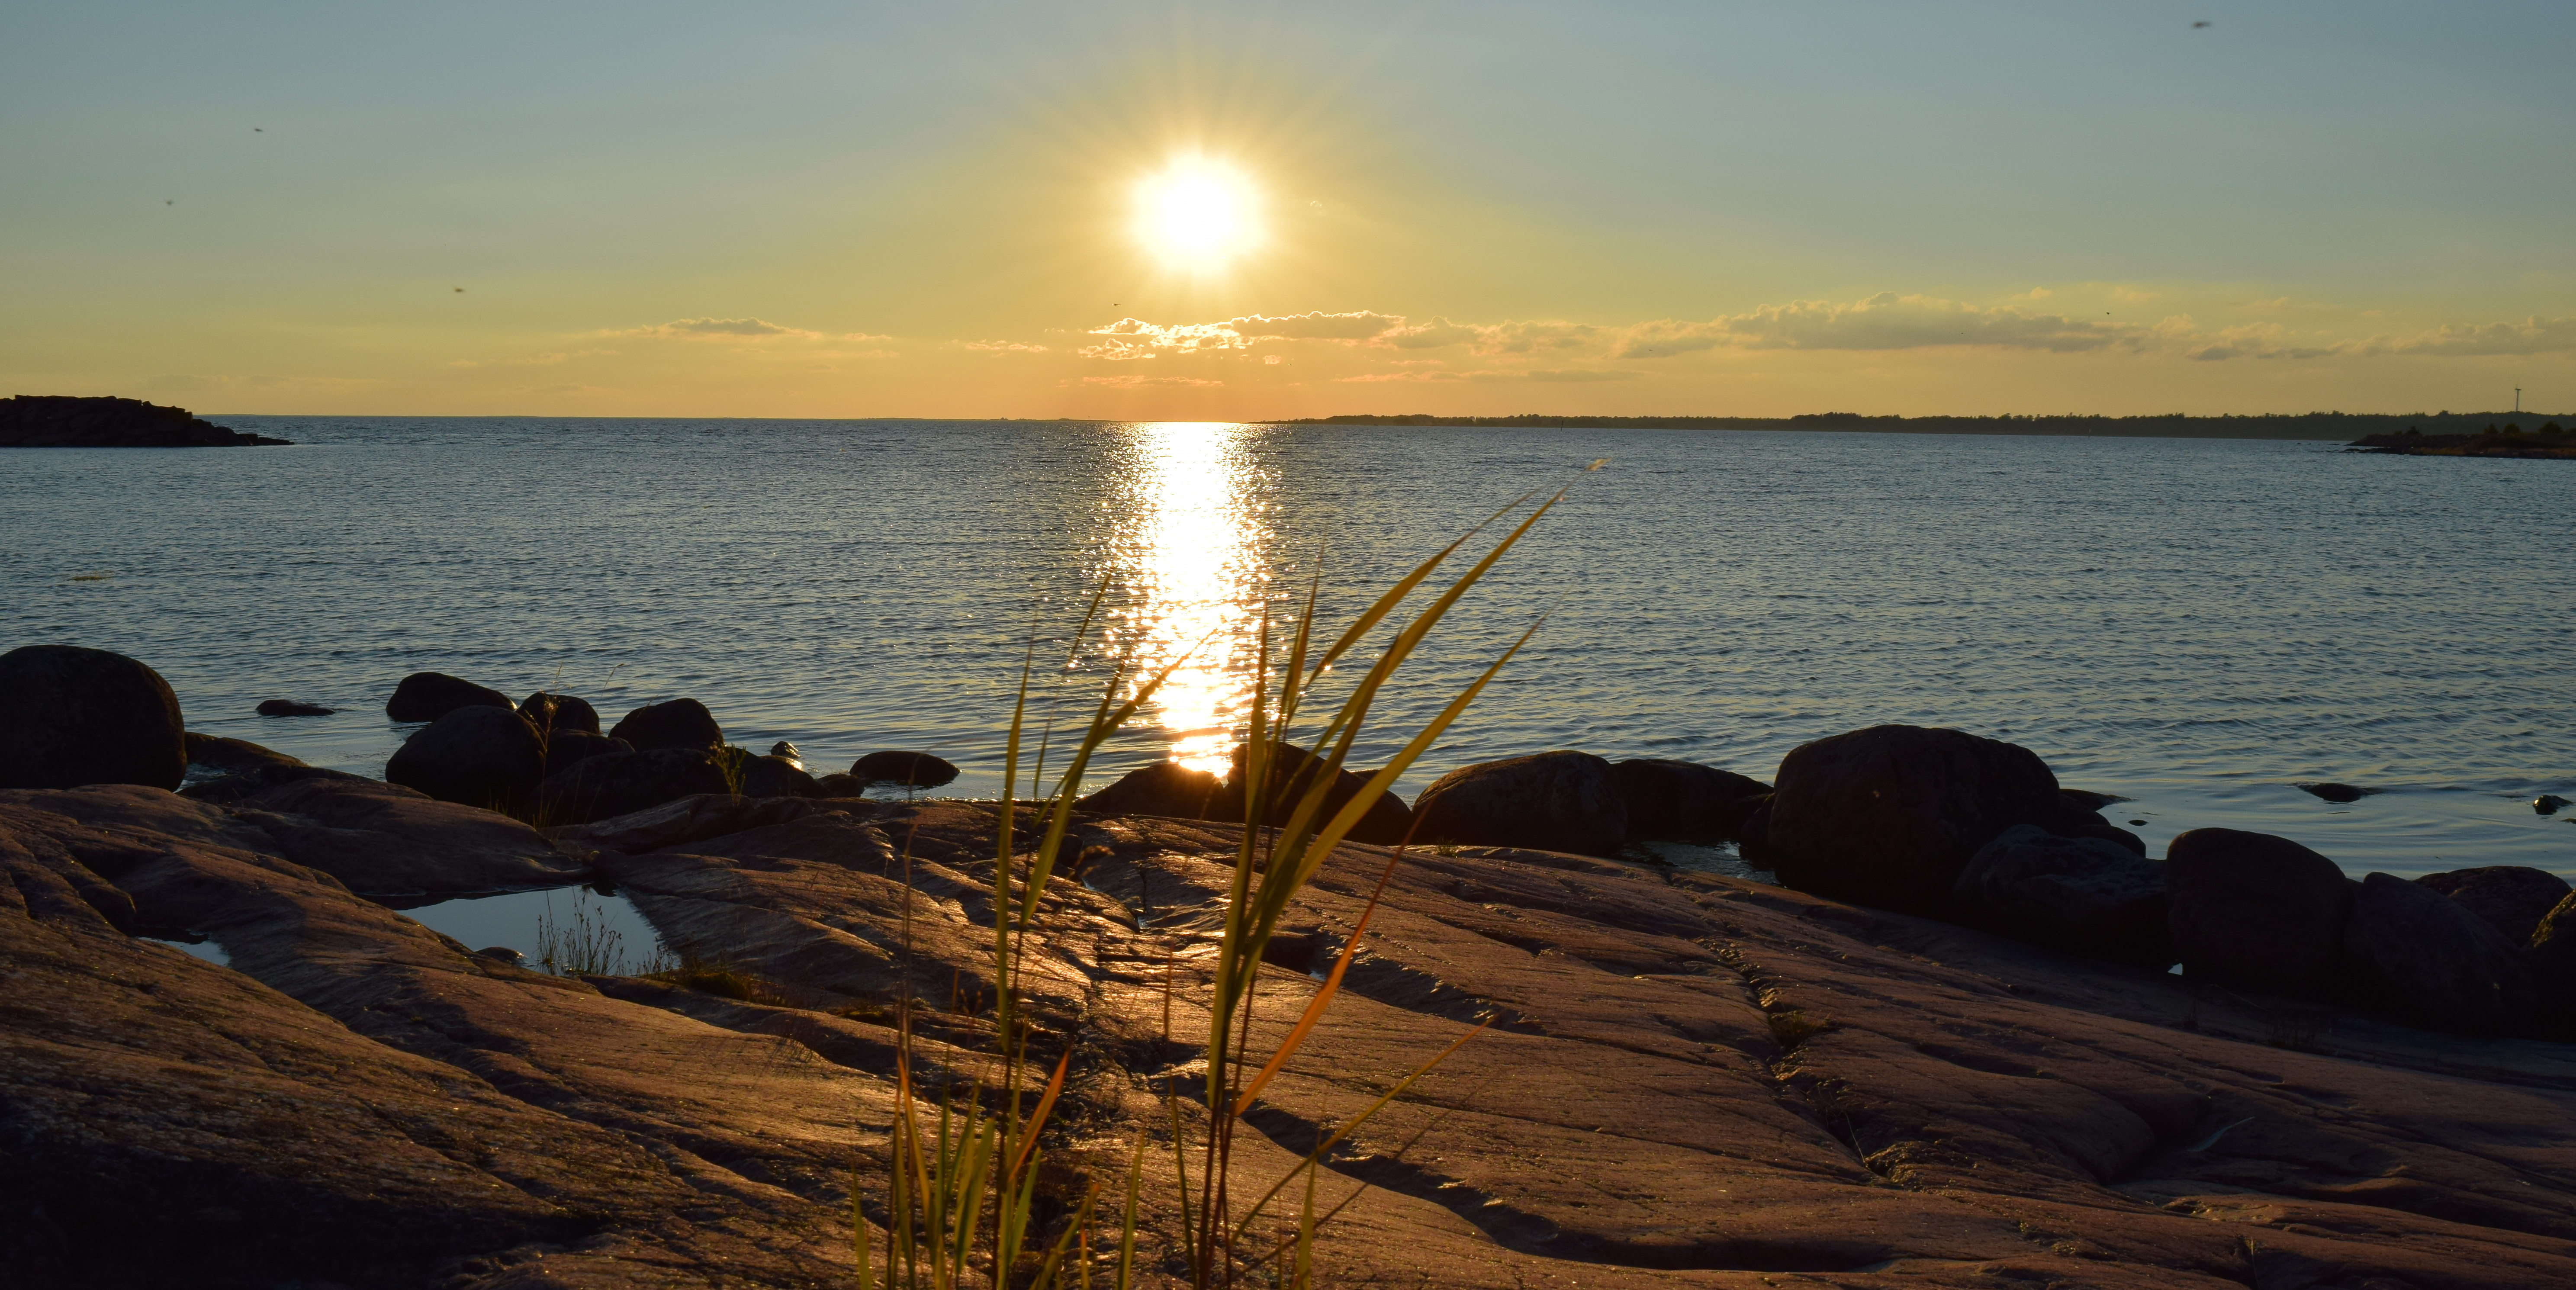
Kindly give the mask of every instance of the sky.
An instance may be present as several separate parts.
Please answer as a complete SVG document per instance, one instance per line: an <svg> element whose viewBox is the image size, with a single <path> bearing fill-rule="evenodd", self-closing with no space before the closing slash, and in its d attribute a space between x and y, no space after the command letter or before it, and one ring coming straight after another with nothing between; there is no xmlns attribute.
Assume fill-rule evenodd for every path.
<svg viewBox="0 0 2576 1290"><path fill-rule="evenodd" d="M2411 411L2576 407L2576 5L2312 3L1305 3L205 4L16 1L0 23L0 393L123 394L215 413L1272 419L1345 413L1746 415Z"/></svg>

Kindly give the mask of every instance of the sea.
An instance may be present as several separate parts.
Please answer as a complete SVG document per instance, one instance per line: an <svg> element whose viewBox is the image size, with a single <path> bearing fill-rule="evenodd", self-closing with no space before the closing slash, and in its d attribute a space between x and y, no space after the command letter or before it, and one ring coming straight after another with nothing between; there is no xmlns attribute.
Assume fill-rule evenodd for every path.
<svg viewBox="0 0 2576 1290"><path fill-rule="evenodd" d="M1311 688L1298 737L1357 683L1391 637L1544 502L1554 503L1451 607L1378 695L1349 764L1379 766L1508 651L1518 650L1400 784L1408 797L1458 765L1548 749L1700 761L1764 779L1805 741L1881 722L1953 727L2032 748L2066 785L2120 796L2104 813L2161 849L2180 830L2215 825L2289 835L2362 874L2524 863L2576 878L2576 809L2541 815L2535 797L2576 794L2576 626L2567 577L2576 542L2576 464L2362 455L2327 442L1973 435L1002 421L210 416L296 446L205 450L12 450L0 456L0 647L64 642L132 654L170 680L191 727L372 776L414 728L386 719L383 703L405 673L440 670L506 691L580 694L610 721L641 704L690 695L755 752L787 740L818 774L879 748L932 751L963 770L939 795L1000 795L1009 728L1025 682L1024 795L1042 757L1050 785L1099 704L1164 679L1087 768L1086 788L1165 756L1222 769L1266 655L1275 674L1308 616L1320 646L1430 556L1457 551ZM328 717L259 717L271 697L334 707ZM2319 781L2370 790L2339 804L2298 787Z"/></svg>

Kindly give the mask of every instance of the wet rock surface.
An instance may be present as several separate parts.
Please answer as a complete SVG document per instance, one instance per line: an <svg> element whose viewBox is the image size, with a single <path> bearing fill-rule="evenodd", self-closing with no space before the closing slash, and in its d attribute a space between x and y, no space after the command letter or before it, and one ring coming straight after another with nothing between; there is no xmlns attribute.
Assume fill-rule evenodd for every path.
<svg viewBox="0 0 2576 1290"><path fill-rule="evenodd" d="M1399 862L1339 1000L1251 1114L1237 1168L1264 1181L1479 1018L1496 1022L1331 1157L1318 1202L1371 1188L1323 1232L1320 1260L1336 1284L1671 1286L2550 1287L2576 1282L2576 1047L2438 1035L2323 1006L2309 1052L2277 1047L2279 1000L2141 969L2075 959L1973 930L1710 875L1658 873L1566 853L1473 846ZM349 829L370 809L442 813L399 831L452 838L476 812L395 791L370 803L321 780L244 811L137 787L0 794L0 945L12 983L0 1018L0 1274L12 1284L523 1287L845 1285L852 1166L881 1205L895 1000L924 998L920 1072L972 1078L990 1025L956 999L990 987L991 807L701 796L537 840L614 880L676 948L726 955L727 972L648 979L546 977L442 940L290 853L288 816ZM1207 941L1239 830L1223 824L1115 816L1084 824L1085 874L1041 899L1026 983L1043 1046L1073 1047L1064 1132L1106 1160L1166 1114L1153 1072L1187 1061L1205 1024ZM1291 907L1282 937L1337 951L1388 862L1385 850L1347 845ZM1290 964L1265 975L1253 1046L1267 1051L1316 987ZM148 927L201 930L232 956L226 970L127 934ZM1174 1243L1166 1161L1148 1161L1148 1249Z"/></svg>

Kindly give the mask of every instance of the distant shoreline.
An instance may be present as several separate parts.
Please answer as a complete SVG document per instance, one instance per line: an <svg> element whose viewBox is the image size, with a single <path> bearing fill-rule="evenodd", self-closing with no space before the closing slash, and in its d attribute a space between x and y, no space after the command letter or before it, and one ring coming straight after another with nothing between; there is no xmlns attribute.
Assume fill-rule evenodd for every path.
<svg viewBox="0 0 2576 1290"><path fill-rule="evenodd" d="M2115 417L2095 415L2023 416L1868 416L1852 413L1803 414L1789 417L1520 415L1503 417L1356 414L1276 421L1264 424L1494 428L1691 429L2109 437L2137 437L2349 441L2373 435L2402 434L2412 428L2426 435L2478 434L2490 426L2536 429L2548 422L2576 423L2576 417L2523 413L2445 412L2402 414L2322 413L2206 416L2172 415Z"/></svg>

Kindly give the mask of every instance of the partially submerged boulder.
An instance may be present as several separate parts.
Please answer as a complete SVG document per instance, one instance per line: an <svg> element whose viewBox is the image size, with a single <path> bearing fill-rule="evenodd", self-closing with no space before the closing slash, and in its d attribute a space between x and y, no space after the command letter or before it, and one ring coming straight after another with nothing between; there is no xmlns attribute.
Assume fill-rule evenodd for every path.
<svg viewBox="0 0 2576 1290"><path fill-rule="evenodd" d="M1416 799L1414 834L1418 842L1499 845L1607 856L1619 848L1628 834L1627 811L1607 761L1588 753L1560 750L1475 764L1455 770L1436 781Z"/></svg>
<svg viewBox="0 0 2576 1290"><path fill-rule="evenodd" d="M269 717L304 717L333 715L336 710L325 706L285 699L271 699L260 702L256 707L257 715Z"/></svg>
<svg viewBox="0 0 2576 1290"><path fill-rule="evenodd" d="M600 720L594 707L582 698L539 691L531 694L518 705L519 713L541 732L575 732L596 735L601 733Z"/></svg>
<svg viewBox="0 0 2576 1290"><path fill-rule="evenodd" d="M2343 947L2375 975L2366 992L2412 1024L2469 1034L2499 1034L2527 1027L2538 1011L2531 973L2516 945L2470 909L2425 885L2374 871L2361 881L2344 928Z"/></svg>
<svg viewBox="0 0 2576 1290"><path fill-rule="evenodd" d="M421 722L434 721L460 708L471 706L490 706L515 711L515 705L501 692L444 673L420 672L403 677L386 706L387 717L398 722Z"/></svg>
<svg viewBox="0 0 2576 1290"><path fill-rule="evenodd" d="M1631 759L1611 765L1612 780L1626 810L1628 838L1687 841L1725 841L1736 837L1746 819L1761 805L1772 786L1719 768L1671 759Z"/></svg>
<svg viewBox="0 0 2576 1290"><path fill-rule="evenodd" d="M855 760L848 773L862 782L873 784L893 784L911 788L937 788L953 782L960 774L958 766L929 753L903 750L886 750L867 754Z"/></svg>
<svg viewBox="0 0 2576 1290"><path fill-rule="evenodd" d="M2034 825L2015 825L1978 850L1955 884L1952 903L1965 922L2065 953L2162 969L2174 963L2163 867L2105 839L2060 837Z"/></svg>
<svg viewBox="0 0 2576 1290"><path fill-rule="evenodd" d="M187 762L181 713L175 694L159 674L139 661L107 651L62 645L35 645L0 653L0 788L72 788L90 784L127 783L174 790L182 783Z"/></svg>
<svg viewBox="0 0 2576 1290"><path fill-rule="evenodd" d="M2005 829L2019 823L2047 826L2084 814L2068 808L2046 763L2025 748L1955 730L1883 725L1814 741L1791 751L1781 763L1767 827L1766 852L1786 885L1809 892L1910 913L1943 916L1961 873L1976 852Z"/></svg>
<svg viewBox="0 0 2576 1290"><path fill-rule="evenodd" d="M2289 839L2237 830L2206 828L2181 833L2169 846L2165 865L2172 944L2187 973L2223 984L2270 993L2313 996L2325 994L2342 945L2355 886L2332 860Z"/></svg>
<svg viewBox="0 0 2576 1290"><path fill-rule="evenodd" d="M2529 946L2542 920L2571 893L2570 883L2555 874L2528 866L2496 865L2424 875L2415 881L2456 901L2501 933L2515 947Z"/></svg>
<svg viewBox="0 0 2576 1290"><path fill-rule="evenodd" d="M626 716L609 732L612 737L623 739L640 751L668 749L713 749L724 745L722 729L705 706L694 698L679 698L638 708Z"/></svg>
<svg viewBox="0 0 2576 1290"><path fill-rule="evenodd" d="M546 750L536 731L509 706L470 705L457 708L413 733L386 764L386 779L440 800L502 811L519 810L546 775Z"/></svg>

